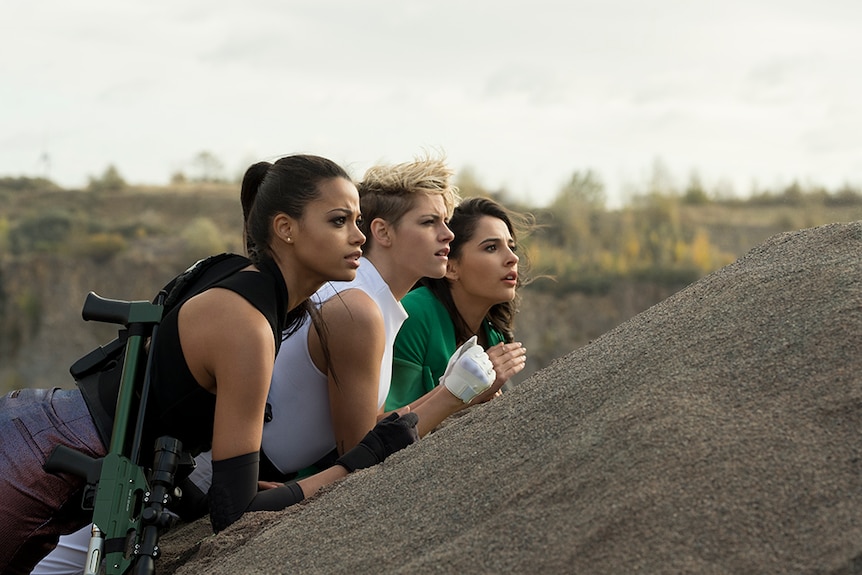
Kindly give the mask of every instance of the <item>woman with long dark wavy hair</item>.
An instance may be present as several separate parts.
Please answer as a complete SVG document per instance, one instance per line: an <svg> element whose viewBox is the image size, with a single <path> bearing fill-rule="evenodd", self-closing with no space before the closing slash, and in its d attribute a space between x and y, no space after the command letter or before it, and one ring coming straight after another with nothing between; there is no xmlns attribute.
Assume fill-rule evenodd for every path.
<svg viewBox="0 0 862 575"><path fill-rule="evenodd" d="M401 302L409 314L397 336L394 348L392 383L386 405L388 411L413 403L436 387L452 355L459 346L473 337L486 350L499 376L493 387L498 390L514 375L522 370L526 361L525 348L519 356L504 352L522 344L514 341L514 321L519 299L518 289L525 281L524 273L526 265L516 253L518 235L528 232L532 222L530 216L510 211L490 198L472 197L464 200L456 207L448 224L455 236L451 243L446 275L441 278L425 277Z"/></svg>

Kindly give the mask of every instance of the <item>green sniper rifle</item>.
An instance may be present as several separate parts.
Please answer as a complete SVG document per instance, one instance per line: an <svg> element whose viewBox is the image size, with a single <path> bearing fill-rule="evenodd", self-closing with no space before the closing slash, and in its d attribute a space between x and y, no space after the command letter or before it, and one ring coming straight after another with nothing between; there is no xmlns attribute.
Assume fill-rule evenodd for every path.
<svg viewBox="0 0 862 575"><path fill-rule="evenodd" d="M180 440L165 436L157 439L151 468L147 469L142 462L141 444L150 383L152 357L147 350L152 349L163 313L166 294L163 290L152 303L144 301L124 301L105 299L90 291L84 303L83 319L125 325L126 333L122 372L109 448L103 458L95 459L61 445L56 447L45 464L45 470L51 472L68 472L86 478L85 508L93 508L93 528L85 569L85 575L98 575L104 558L104 572L110 575L153 575L154 561L159 554L158 539L159 531L170 526L174 516L166 511L167 504L181 495L175 484L178 467L185 465L189 471L194 464L190 456L183 453ZM113 341L115 348L122 347L123 337ZM104 348L99 348L89 355L99 352L104 359Z"/></svg>

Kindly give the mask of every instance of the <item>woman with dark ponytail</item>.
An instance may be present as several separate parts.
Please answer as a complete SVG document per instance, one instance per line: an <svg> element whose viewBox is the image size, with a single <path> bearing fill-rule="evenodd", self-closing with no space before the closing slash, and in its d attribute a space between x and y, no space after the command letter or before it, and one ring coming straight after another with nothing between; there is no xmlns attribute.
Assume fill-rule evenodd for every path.
<svg viewBox="0 0 862 575"><path fill-rule="evenodd" d="M309 298L325 281L354 279L365 239L358 227L360 215L358 191L345 171L336 164L318 156L297 155L251 166L244 177L241 196L249 258L240 270L165 313L154 345L151 387L144 438L171 435L194 455L211 448L213 463L212 485L209 492L210 518L215 532L225 528L247 511L282 509L348 473L347 467L338 464L319 474L293 483L258 492L258 463L266 401L275 358L284 334L289 335L306 319ZM94 458L107 452L94 421L94 406L77 390L20 389L0 398L0 546L0 573L27 573L56 543L59 535L77 530L91 519L78 509L84 479L43 472L44 461L55 445L64 445ZM386 419L369 433L371 444L387 448L367 459L369 465L417 439L415 415ZM357 449L364 454L369 449L361 444Z"/></svg>

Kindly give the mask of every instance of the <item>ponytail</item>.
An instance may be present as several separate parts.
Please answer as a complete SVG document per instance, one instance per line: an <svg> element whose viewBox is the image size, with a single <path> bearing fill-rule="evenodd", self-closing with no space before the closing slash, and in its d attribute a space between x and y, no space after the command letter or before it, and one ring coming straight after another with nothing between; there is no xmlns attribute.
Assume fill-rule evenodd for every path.
<svg viewBox="0 0 862 575"><path fill-rule="evenodd" d="M318 156L304 155L294 155L280 158L275 163L259 162L251 165L244 176L241 188L241 200L244 224L244 236L248 258L255 264L273 257L270 251L271 232L270 225L276 214L284 213L298 221L302 218L306 205L320 196L319 184L324 181L339 177L351 182L350 177L345 170L330 160Z"/></svg>
<svg viewBox="0 0 862 575"><path fill-rule="evenodd" d="M258 255L256 245L249 233L248 226L249 216L252 210L259 188L271 165L269 162L262 161L251 165L247 170L243 178L241 186L241 202L243 218L243 236L246 249L246 253L251 259L258 260Z"/></svg>

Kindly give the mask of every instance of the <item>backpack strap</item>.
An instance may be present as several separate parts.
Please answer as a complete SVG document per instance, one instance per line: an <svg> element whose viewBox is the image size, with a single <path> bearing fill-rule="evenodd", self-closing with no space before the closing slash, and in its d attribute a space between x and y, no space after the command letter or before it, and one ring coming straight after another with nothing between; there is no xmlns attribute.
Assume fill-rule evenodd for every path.
<svg viewBox="0 0 862 575"><path fill-rule="evenodd" d="M71 366L70 371L85 400L103 443L107 447L110 443L117 398L121 377L127 334L124 328L115 340L97 348L78 360ZM184 272L171 280L160 290L167 294L165 301L162 316L188 299L251 264L250 260L238 254L223 253L199 260Z"/></svg>
<svg viewBox="0 0 862 575"><path fill-rule="evenodd" d="M200 292L251 264L250 260L243 256L231 253L222 253L199 260L185 271L171 280L160 290L167 294L164 303L164 315L174 307Z"/></svg>

